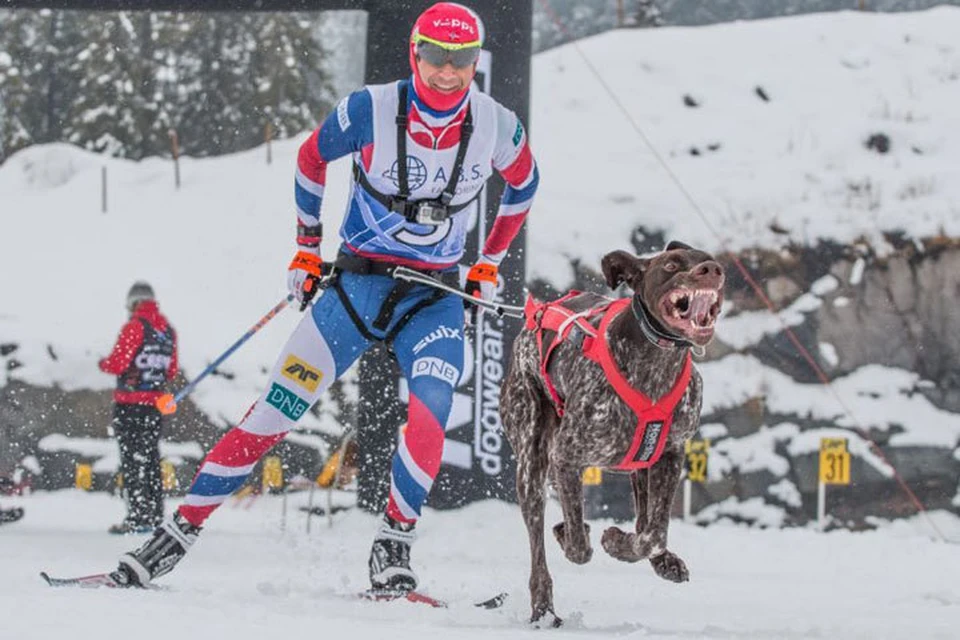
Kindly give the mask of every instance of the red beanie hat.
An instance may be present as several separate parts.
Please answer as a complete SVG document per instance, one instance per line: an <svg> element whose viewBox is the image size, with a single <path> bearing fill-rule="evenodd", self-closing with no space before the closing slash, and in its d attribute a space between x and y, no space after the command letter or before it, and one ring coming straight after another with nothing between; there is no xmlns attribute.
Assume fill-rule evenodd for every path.
<svg viewBox="0 0 960 640"><path fill-rule="evenodd" d="M439 2L424 11L417 19L411 33L409 53L410 64L413 71L416 92L431 108L442 111L452 109L466 94L470 86L452 94L444 94L430 88L419 75L416 58L416 42L419 35L438 42L460 45L470 45L475 43L479 46L483 46L484 34L483 22L475 12L460 4L449 2Z"/></svg>

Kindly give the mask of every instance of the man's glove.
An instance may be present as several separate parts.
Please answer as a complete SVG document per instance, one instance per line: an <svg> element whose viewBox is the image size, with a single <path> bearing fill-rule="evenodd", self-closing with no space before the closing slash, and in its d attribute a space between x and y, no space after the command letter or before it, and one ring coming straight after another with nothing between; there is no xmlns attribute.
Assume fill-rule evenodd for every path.
<svg viewBox="0 0 960 640"><path fill-rule="evenodd" d="M485 301L493 301L495 297L498 281L498 268L495 264L483 261L479 261L471 267L466 277L465 292L473 297L481 299ZM466 306L471 307L475 306L466 301Z"/></svg>
<svg viewBox="0 0 960 640"><path fill-rule="evenodd" d="M300 304L300 311L304 310L313 298L318 290L322 274L322 260L320 256L320 246L322 235L322 225L306 226L298 221L296 241L299 249L289 267L287 281L289 291Z"/></svg>
<svg viewBox="0 0 960 640"><path fill-rule="evenodd" d="M310 251L301 249L296 254L290 264L287 279L288 290L300 304L300 311L304 310L314 297L318 289L321 278L322 260L318 254Z"/></svg>

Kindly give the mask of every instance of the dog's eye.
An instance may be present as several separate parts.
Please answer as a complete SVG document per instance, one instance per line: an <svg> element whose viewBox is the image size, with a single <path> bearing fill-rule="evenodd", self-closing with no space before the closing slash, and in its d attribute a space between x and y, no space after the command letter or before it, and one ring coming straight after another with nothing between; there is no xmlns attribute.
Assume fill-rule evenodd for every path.
<svg viewBox="0 0 960 640"><path fill-rule="evenodd" d="M664 270L668 272L675 272L679 269L679 265L674 261L670 261L664 264Z"/></svg>

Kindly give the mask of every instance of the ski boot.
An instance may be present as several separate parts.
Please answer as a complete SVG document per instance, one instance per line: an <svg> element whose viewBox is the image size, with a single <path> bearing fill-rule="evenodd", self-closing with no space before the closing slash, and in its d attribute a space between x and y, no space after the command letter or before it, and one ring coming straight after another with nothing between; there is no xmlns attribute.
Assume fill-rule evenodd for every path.
<svg viewBox="0 0 960 640"><path fill-rule="evenodd" d="M416 537L413 523L401 523L386 516L375 537L371 550L369 561L369 568L372 590L405 593L415 590L418 584L418 578L410 567L410 547Z"/></svg>
<svg viewBox="0 0 960 640"><path fill-rule="evenodd" d="M111 575L117 580L133 586L144 587L153 580L170 572L186 554L196 540L201 528L190 524L179 513L175 513L172 519L168 520L154 530L152 537L137 550L120 556L118 569Z"/></svg>

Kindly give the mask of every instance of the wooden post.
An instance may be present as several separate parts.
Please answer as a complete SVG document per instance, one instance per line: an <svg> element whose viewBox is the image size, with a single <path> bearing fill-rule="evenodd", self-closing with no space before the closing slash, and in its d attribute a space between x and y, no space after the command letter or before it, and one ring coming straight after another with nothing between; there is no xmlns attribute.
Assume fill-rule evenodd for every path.
<svg viewBox="0 0 960 640"><path fill-rule="evenodd" d="M179 145L178 136L176 130L171 128L168 133L171 141L171 148L175 172L175 185L178 190L180 186L179 151Z"/></svg>
<svg viewBox="0 0 960 640"><path fill-rule="evenodd" d="M819 529L823 530L826 526L826 483L821 480L818 482L817 505L817 524Z"/></svg>
<svg viewBox="0 0 960 640"><path fill-rule="evenodd" d="M617 0L616 7L617 5L617 27L621 29L624 25L625 21L624 4L623 0Z"/></svg>
<svg viewBox="0 0 960 640"><path fill-rule="evenodd" d="M271 123L267 121L264 128L264 132L266 151L266 157L267 163L269 166L272 162L272 151L271 147L272 133L272 128Z"/></svg>
<svg viewBox="0 0 960 640"><path fill-rule="evenodd" d="M858 4L859 10L863 11L865 10L866 0L858 0Z"/></svg>
<svg viewBox="0 0 960 640"><path fill-rule="evenodd" d="M102 213L107 213L107 166L103 164L101 174L101 185L102 207Z"/></svg>

